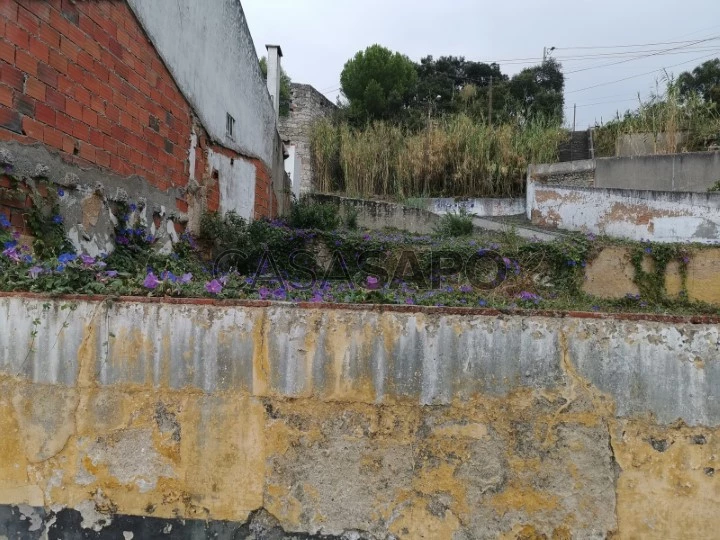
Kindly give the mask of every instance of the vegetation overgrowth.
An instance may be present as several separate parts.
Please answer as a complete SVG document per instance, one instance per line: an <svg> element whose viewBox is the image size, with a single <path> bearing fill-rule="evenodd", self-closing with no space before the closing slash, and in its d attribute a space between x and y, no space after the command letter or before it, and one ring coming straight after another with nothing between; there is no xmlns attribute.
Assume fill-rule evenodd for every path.
<svg viewBox="0 0 720 540"><path fill-rule="evenodd" d="M625 113L622 117L618 114L616 118L594 128L594 144L596 157L610 157L616 155L616 145L621 137L631 135L647 135L653 145L653 154L666 154L695 151L704 151L714 145L720 145L720 102L705 99L700 92L692 92L685 89L679 81L667 78L665 91L658 91L645 101L640 100L637 109Z"/></svg>
<svg viewBox="0 0 720 540"><path fill-rule="evenodd" d="M554 310L621 311L660 313L699 313L720 314L718 307L689 302L685 296L672 300L664 294L661 272L674 260L685 270L691 254L688 247L629 242L638 271L639 295L617 300L602 300L585 295L582 290L586 264L611 241L584 235L573 235L562 241L546 243L523 240L513 233L487 233L456 237L443 234L413 235L398 231L363 231L335 225L341 222L333 208L301 201L296 204L305 208L277 221L258 220L249 223L231 212L224 217L209 213L203 219L201 235L197 239L185 234L170 254L159 254L155 241L141 221L142 208L129 203L115 233L115 251L95 257L71 251L35 253L12 228L5 215L0 212L0 291L32 291L49 295L92 294L116 296L191 297L349 303L400 304L464 307L491 307L503 310L526 308ZM643 272L642 258L652 257L656 273ZM319 228L296 228L297 222Z"/></svg>
<svg viewBox="0 0 720 540"><path fill-rule="evenodd" d="M317 190L324 193L342 192L350 196L395 198L457 196L500 197L518 196L524 192L525 179L529 163L556 162L559 144L567 138L567 132L557 125L538 120L525 123L519 122L491 126L475 120L463 113L433 121L425 128L417 132L386 122L377 122L358 130L345 123L334 123L329 120L319 122L313 131L312 142Z"/></svg>

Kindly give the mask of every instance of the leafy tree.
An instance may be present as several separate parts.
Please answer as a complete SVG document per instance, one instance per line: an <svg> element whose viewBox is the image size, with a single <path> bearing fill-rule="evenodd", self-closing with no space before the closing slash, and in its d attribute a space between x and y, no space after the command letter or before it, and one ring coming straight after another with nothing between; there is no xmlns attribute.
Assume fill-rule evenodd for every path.
<svg viewBox="0 0 720 540"><path fill-rule="evenodd" d="M550 59L537 66L524 69L510 80L509 87L510 94L515 103L515 114L527 119L543 117L549 120L561 122L563 118L564 96L564 76L560 63L553 59Z"/></svg>
<svg viewBox="0 0 720 540"><path fill-rule="evenodd" d="M379 45L373 45L358 53L346 63L341 75L341 91L349 101L349 115L357 124L378 119L397 119L414 95L417 79L415 64L407 57Z"/></svg>
<svg viewBox="0 0 720 540"><path fill-rule="evenodd" d="M508 79L507 75L503 75L498 64L489 64L467 60L463 57L445 56L435 60L431 55L422 59L417 68L419 77L417 91L416 106L426 108L431 104L437 113L467 111L472 104L481 104L477 109L487 114L488 95L491 79L493 86L502 86ZM493 100L493 109L499 111L504 105L503 100Z"/></svg>
<svg viewBox="0 0 720 540"><path fill-rule="evenodd" d="M285 117L289 116L292 98L291 93L291 86L292 82L290 77L286 74L285 70L281 67L280 103L280 116ZM267 58L263 56L260 60L260 65L263 76L267 81Z"/></svg>
<svg viewBox="0 0 720 540"><path fill-rule="evenodd" d="M720 107L720 58L715 58L704 63L697 67L691 72L685 72L680 75L678 79L681 95L686 96L694 93L701 95L705 101L716 104Z"/></svg>

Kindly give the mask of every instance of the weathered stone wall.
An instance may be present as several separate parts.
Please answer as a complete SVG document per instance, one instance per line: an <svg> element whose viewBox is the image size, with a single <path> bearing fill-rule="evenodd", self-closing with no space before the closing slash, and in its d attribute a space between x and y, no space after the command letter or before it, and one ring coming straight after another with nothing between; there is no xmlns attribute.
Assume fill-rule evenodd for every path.
<svg viewBox="0 0 720 540"><path fill-rule="evenodd" d="M270 304L86 299L4 296L0 298L0 504L0 535L28 538L89 533L109 538L148 538L172 533L177 538L389 538L712 538L720 523L716 510L720 497L715 471L719 446L720 320L707 318L700 324L677 318L610 317L586 314L508 316L492 311L427 308Z"/></svg>
<svg viewBox="0 0 720 540"><path fill-rule="evenodd" d="M693 242L711 244L720 243L720 193L697 193L665 192L556 186L529 181L527 191L529 216L534 224L566 230L598 234L640 241L647 240L658 242Z"/></svg>
<svg viewBox="0 0 720 540"><path fill-rule="evenodd" d="M313 161L311 147L311 139L312 127L318 120L332 115L337 108L332 102L310 85L292 83L292 96L290 115L280 119L279 131L283 140L296 147L296 154L300 159L301 169L299 193L307 193L313 191L314 183ZM298 179L292 179L294 183Z"/></svg>

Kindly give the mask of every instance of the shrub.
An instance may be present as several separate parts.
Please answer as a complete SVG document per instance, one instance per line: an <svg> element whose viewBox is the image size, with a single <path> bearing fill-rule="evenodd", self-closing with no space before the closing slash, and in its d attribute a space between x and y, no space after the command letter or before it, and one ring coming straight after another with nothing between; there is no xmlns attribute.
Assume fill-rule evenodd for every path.
<svg viewBox="0 0 720 540"><path fill-rule="evenodd" d="M442 216L440 222L435 228L435 234L442 237L459 237L468 236L472 234L474 230L472 216L467 213L465 209L461 209L460 213L456 214L446 214Z"/></svg>
<svg viewBox="0 0 720 540"><path fill-rule="evenodd" d="M338 209L337 207L332 205L312 202L308 197L303 197L298 201L294 202L291 207L290 213L287 219L289 226L298 229L312 229L324 231L329 231L338 228L341 222Z"/></svg>

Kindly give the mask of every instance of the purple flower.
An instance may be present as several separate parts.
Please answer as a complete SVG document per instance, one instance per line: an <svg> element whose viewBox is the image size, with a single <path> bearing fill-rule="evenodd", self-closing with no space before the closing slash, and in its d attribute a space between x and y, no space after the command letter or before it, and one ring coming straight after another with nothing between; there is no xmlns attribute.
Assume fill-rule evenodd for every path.
<svg viewBox="0 0 720 540"><path fill-rule="evenodd" d="M276 299L280 300L284 300L287 296L287 294L284 288L281 287L273 291L273 295Z"/></svg>
<svg viewBox="0 0 720 540"><path fill-rule="evenodd" d="M83 254L80 257L81 262L86 266L92 266L96 263L96 259L88 255Z"/></svg>
<svg viewBox="0 0 720 540"><path fill-rule="evenodd" d="M67 264L76 260L77 259L77 255L72 253L63 253L58 257L58 261L63 265L67 265Z"/></svg>
<svg viewBox="0 0 720 540"><path fill-rule="evenodd" d="M261 299L266 299L270 294L270 290L264 287L258 290L258 293Z"/></svg>
<svg viewBox="0 0 720 540"><path fill-rule="evenodd" d="M65 193L63 189L61 188L60 187L57 191L58 196L60 197L64 197Z"/></svg>
<svg viewBox="0 0 720 540"><path fill-rule="evenodd" d="M221 293L223 289L222 284L217 280L213 280L205 284L205 289L208 293L216 295Z"/></svg>
<svg viewBox="0 0 720 540"><path fill-rule="evenodd" d="M192 281L193 277L192 273L186 273L180 278L179 282L181 285L185 285L190 283Z"/></svg>
<svg viewBox="0 0 720 540"><path fill-rule="evenodd" d="M16 247L9 247L2 252L2 256L3 255L7 257L11 260L16 263L20 262L21 258L20 254L18 252Z"/></svg>
<svg viewBox="0 0 720 540"><path fill-rule="evenodd" d="M155 289L161 283L158 279L153 272L149 272L146 277L143 283L143 286L148 289Z"/></svg>
<svg viewBox="0 0 720 540"><path fill-rule="evenodd" d="M542 299L541 297L533 293L528 292L526 291L522 291L518 296L519 299L526 301L533 301L531 302L539 303Z"/></svg>
<svg viewBox="0 0 720 540"><path fill-rule="evenodd" d="M114 278L118 276L118 272L116 271L113 270L105 272L105 275L109 278Z"/></svg>
<svg viewBox="0 0 720 540"><path fill-rule="evenodd" d="M478 302L478 304L482 307L483 307L487 306L487 302L485 300L481 299Z"/></svg>
<svg viewBox="0 0 720 540"><path fill-rule="evenodd" d="M7 218L4 214L0 214L0 226L4 228L10 228L11 224Z"/></svg>
<svg viewBox="0 0 720 540"><path fill-rule="evenodd" d="M405 303L408 305L414 305L415 303L414 299L409 297L407 299L406 297Z"/></svg>
<svg viewBox="0 0 720 540"><path fill-rule="evenodd" d="M129 240L125 237L124 236L120 236L116 238L116 243L119 245L127 245L129 244Z"/></svg>
<svg viewBox="0 0 720 540"><path fill-rule="evenodd" d="M130 204L129 207L130 211L135 212L137 209L137 205L133 203L134 204Z"/></svg>
<svg viewBox="0 0 720 540"><path fill-rule="evenodd" d="M161 274L161 278L164 280L168 280L172 283L176 283L178 280L177 276L176 276L171 272L166 270Z"/></svg>
<svg viewBox="0 0 720 540"><path fill-rule="evenodd" d="M320 303L324 301L323 297L319 292L315 292L313 296L311 297L309 301L315 303Z"/></svg>
<svg viewBox="0 0 720 540"><path fill-rule="evenodd" d="M63 217L60 215L54 215L52 219L53 223L58 224L62 224L63 222Z"/></svg>
<svg viewBox="0 0 720 540"><path fill-rule="evenodd" d="M37 266L33 266L35 267L30 268L28 272L30 277L35 280L40 274L44 272L44 268Z"/></svg>
<svg viewBox="0 0 720 540"><path fill-rule="evenodd" d="M372 276L368 276L367 279L367 288L373 290L375 290L379 288L379 282L378 278Z"/></svg>

